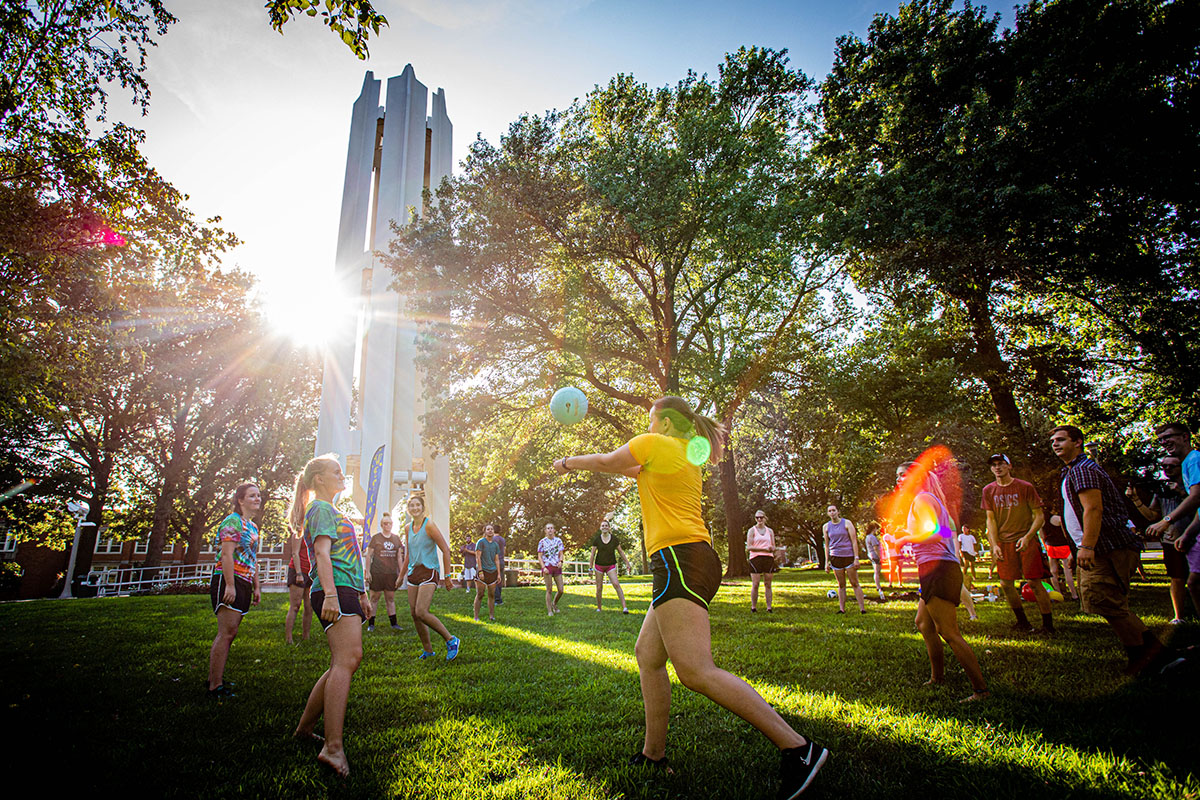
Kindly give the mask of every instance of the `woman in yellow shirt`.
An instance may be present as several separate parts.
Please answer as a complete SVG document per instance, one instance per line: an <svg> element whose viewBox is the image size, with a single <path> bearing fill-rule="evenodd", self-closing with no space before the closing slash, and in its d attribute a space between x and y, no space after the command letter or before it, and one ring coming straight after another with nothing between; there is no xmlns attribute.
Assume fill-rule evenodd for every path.
<svg viewBox="0 0 1200 800"><path fill-rule="evenodd" d="M643 748L629 762L667 768L665 752L671 690L666 664L670 659L682 684L701 693L754 725L781 750L781 798L793 798L805 791L830 754L827 749L800 735L747 683L713 664L708 607L720 584L722 569L701 514L701 469L687 459L688 442L699 434L711 444L710 464L720 460L726 430L710 418L695 413L684 399L666 396L654 402L649 414L649 430L613 452L564 457L553 464L560 474L576 470L623 474L637 479L644 526L645 543L653 574L652 602L644 620L635 648L644 705L646 727Z"/></svg>

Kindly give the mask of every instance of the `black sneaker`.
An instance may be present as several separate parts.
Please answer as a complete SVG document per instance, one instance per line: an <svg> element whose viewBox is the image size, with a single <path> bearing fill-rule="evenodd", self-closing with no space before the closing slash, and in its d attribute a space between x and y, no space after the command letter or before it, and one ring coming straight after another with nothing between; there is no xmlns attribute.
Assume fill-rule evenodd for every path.
<svg viewBox="0 0 1200 800"><path fill-rule="evenodd" d="M810 740L806 746L781 751L780 774L781 785L778 795L779 800L792 800L802 794L809 786L830 755L830 751Z"/></svg>
<svg viewBox="0 0 1200 800"><path fill-rule="evenodd" d="M215 700L226 699L236 697L236 695L228 684L223 684L213 689L207 689L207 697Z"/></svg>
<svg viewBox="0 0 1200 800"><path fill-rule="evenodd" d="M1016 633L1029 634L1034 631L1032 625L1028 623L1015 622L1010 626L1010 630Z"/></svg>
<svg viewBox="0 0 1200 800"><path fill-rule="evenodd" d="M662 770L668 773L672 772L668 760L666 756L658 760L653 760L646 756L643 752L639 751L628 760L629 766L642 766L651 767L657 770Z"/></svg>

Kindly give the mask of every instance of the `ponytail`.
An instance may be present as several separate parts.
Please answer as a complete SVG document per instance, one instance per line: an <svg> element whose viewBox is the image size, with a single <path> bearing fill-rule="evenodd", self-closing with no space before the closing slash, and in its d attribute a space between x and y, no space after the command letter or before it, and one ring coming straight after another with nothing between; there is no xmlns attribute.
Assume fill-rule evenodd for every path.
<svg viewBox="0 0 1200 800"><path fill-rule="evenodd" d="M313 490L312 482L315 476L341 465L335 454L327 454L312 459L306 463L305 467L297 475L293 495L287 516L288 525L296 535L303 535L305 514L309 500L309 495Z"/></svg>
<svg viewBox="0 0 1200 800"><path fill-rule="evenodd" d="M709 443L711 447L708 463L715 464L721 459L727 434L726 428L714 419L694 411L685 399L673 396L666 396L656 401L652 406L654 410L670 419L683 438L689 439L697 435L704 437Z"/></svg>

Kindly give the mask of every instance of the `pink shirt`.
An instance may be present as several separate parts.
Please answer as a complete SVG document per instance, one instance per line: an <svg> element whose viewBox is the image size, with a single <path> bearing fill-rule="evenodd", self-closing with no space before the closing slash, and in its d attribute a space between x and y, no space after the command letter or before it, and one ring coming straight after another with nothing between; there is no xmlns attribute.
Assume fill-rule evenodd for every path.
<svg viewBox="0 0 1200 800"><path fill-rule="evenodd" d="M765 526L760 529L756 526L749 529L748 534L749 548L751 556L762 555L774 556L775 543L773 530Z"/></svg>

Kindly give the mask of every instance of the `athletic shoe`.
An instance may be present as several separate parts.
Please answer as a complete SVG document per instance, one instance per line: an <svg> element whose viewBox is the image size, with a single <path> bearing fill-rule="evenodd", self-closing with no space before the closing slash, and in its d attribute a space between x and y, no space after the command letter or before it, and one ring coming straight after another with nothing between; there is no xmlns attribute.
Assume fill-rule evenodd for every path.
<svg viewBox="0 0 1200 800"><path fill-rule="evenodd" d="M1011 625L1010 629L1015 632L1025 634L1032 633L1034 629L1031 625L1027 623L1023 624L1019 622L1016 622Z"/></svg>
<svg viewBox="0 0 1200 800"><path fill-rule="evenodd" d="M627 615L631 613L628 609L623 609L622 612L622 614L626 614Z"/></svg>
<svg viewBox="0 0 1200 800"><path fill-rule="evenodd" d="M460 642L459 638L455 636L447 641L447 651L446 660L449 661L453 660L458 656Z"/></svg>
<svg viewBox="0 0 1200 800"><path fill-rule="evenodd" d="M373 623L369 623L367 628L368 632L372 632L375 630L375 626Z"/></svg>
<svg viewBox="0 0 1200 800"><path fill-rule="evenodd" d="M810 740L808 745L781 751L780 774L781 787L777 797L781 800L793 800L806 790L830 755L830 751Z"/></svg>
<svg viewBox="0 0 1200 800"><path fill-rule="evenodd" d="M670 772L669 762L666 756L657 760L651 759L639 751L628 760L629 766L643 766L665 771Z"/></svg>
<svg viewBox="0 0 1200 800"><path fill-rule="evenodd" d="M1170 621L1170 624L1175 625L1179 625L1184 623L1184 620L1180 618L1175 618Z"/></svg>
<svg viewBox="0 0 1200 800"><path fill-rule="evenodd" d="M236 697L236 695L233 691L230 686L226 684L222 684L214 689L210 689L206 690L207 697L215 700L227 699Z"/></svg>
<svg viewBox="0 0 1200 800"><path fill-rule="evenodd" d="M499 600L497 600L496 602L495 600L495 605L500 606L498 605L503 605L503 601Z"/></svg>
<svg viewBox="0 0 1200 800"><path fill-rule="evenodd" d="M434 656L436 652L432 651L423 651L422 654L417 657L417 660L423 660Z"/></svg>
<svg viewBox="0 0 1200 800"><path fill-rule="evenodd" d="M402 626L397 623L398 624L392 624L390 627L395 630L399 630Z"/></svg>

